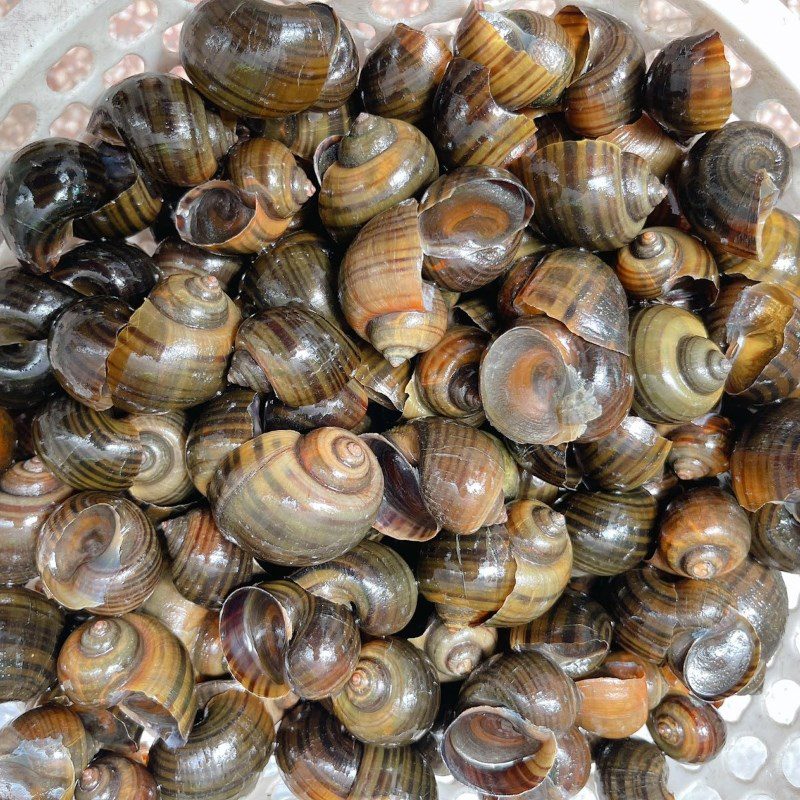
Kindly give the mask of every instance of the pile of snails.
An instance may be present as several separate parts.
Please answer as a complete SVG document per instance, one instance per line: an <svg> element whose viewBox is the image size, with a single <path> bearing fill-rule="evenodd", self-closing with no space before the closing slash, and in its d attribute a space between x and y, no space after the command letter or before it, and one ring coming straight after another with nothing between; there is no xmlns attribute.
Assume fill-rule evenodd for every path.
<svg viewBox="0 0 800 800"><path fill-rule="evenodd" d="M719 755L727 735L718 707L729 696L758 692L784 630L789 607L781 571L800 572L800 221L776 207L791 178L790 150L771 128L732 117L730 69L719 33L708 31L674 40L649 63L627 24L600 10L567 5L553 15L469 5L452 41L399 23L360 65L353 37L332 9L322 3L274 5L263 0L204 0L182 26L180 53L185 75L141 73L112 86L96 104L83 142L52 138L24 146L0 171L0 230L19 263L0 272L0 698L22 712L0 731L0 786L13 786L11 797L89 800L235 800L250 793L271 757L299 800L435 800L438 777L451 776L481 797L570 798L583 788L596 764L598 791L605 800L668 800L666 757L698 765Z"/></svg>

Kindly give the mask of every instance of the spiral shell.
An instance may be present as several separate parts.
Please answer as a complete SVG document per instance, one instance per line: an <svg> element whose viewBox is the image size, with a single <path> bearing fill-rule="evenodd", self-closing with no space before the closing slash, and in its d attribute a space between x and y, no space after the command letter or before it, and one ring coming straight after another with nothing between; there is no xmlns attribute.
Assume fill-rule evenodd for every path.
<svg viewBox="0 0 800 800"><path fill-rule="evenodd" d="M704 763L713 759L719 754L726 742L726 725L718 711L710 704L700 702L690 697L670 696L651 712L647 724L654 741L663 752L676 760L687 763Z"/></svg>
<svg viewBox="0 0 800 800"><path fill-rule="evenodd" d="M611 740L602 743L595 753L595 761L597 765L599 788L606 800L628 800L635 797L644 800L675 800L673 794L667 790L668 767L664 755L654 744L639 739L625 739L617 741Z"/></svg>
<svg viewBox="0 0 800 800"><path fill-rule="evenodd" d="M639 156L646 161L651 172L663 182L666 176L680 160L683 154L681 147L668 135L647 114L643 114L635 121L616 128L610 132L598 137L599 140L610 142L619 146L622 150Z"/></svg>
<svg viewBox="0 0 800 800"><path fill-rule="evenodd" d="M78 775L78 782L75 788L75 800L158 800L159 790L154 778L143 765L122 756L108 753L97 757Z"/></svg>
<svg viewBox="0 0 800 800"><path fill-rule="evenodd" d="M751 516L752 538L750 555L762 565L787 572L800 573L800 523L786 504L766 504Z"/></svg>
<svg viewBox="0 0 800 800"><path fill-rule="evenodd" d="M366 342L360 340L357 344L361 355L361 362L354 372L354 378L365 390L370 400L386 408L402 411L406 396L405 388L411 376L411 366L407 360L394 367L376 350Z"/></svg>
<svg viewBox="0 0 800 800"><path fill-rule="evenodd" d="M45 401L57 391L58 385L52 372L47 354L47 342L43 340L24 343L0 346L0 404L6 409L28 409Z"/></svg>
<svg viewBox="0 0 800 800"><path fill-rule="evenodd" d="M511 455L521 469L550 484L558 487L575 488L581 483L582 475L575 461L573 446L565 444L557 445L522 444L506 439L505 443Z"/></svg>
<svg viewBox="0 0 800 800"><path fill-rule="evenodd" d="M188 273L202 277L210 275L217 279L225 292L243 267L243 258L237 255L216 253L206 249L190 244L174 234L165 238L160 241L152 257L161 280L178 273Z"/></svg>

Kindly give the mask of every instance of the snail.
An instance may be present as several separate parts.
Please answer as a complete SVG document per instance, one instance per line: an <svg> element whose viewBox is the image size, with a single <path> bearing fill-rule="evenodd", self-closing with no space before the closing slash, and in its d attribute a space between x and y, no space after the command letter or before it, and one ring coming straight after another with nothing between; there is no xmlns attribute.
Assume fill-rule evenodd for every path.
<svg viewBox="0 0 800 800"><path fill-rule="evenodd" d="M708 337L706 329L701 320L689 312L667 304L643 309L633 315L630 328L631 354L635 385L633 411L650 423L675 423L688 422L711 410L721 398L726 379L731 369L731 363Z"/></svg>
<svg viewBox="0 0 800 800"><path fill-rule="evenodd" d="M238 310L221 288L216 278L181 274L168 277L156 286L119 333L107 360L108 383L114 407L133 412L156 413L198 405L214 396L224 386L224 376L240 317Z"/></svg>
<svg viewBox="0 0 800 800"><path fill-rule="evenodd" d="M562 515L538 501L525 500L509 503L507 524L484 528L472 537L463 537L448 531L442 532L422 550L417 571L420 593L435 605L439 615L449 627L483 624L493 627L510 627L527 623L544 613L557 601L567 584L572 564L572 549Z"/></svg>
<svg viewBox="0 0 800 800"><path fill-rule="evenodd" d="M357 345L361 355L361 361L354 373L354 377L366 392L370 401L386 408L402 411L406 396L405 390L412 373L410 362L404 361L394 367L374 348L366 342L358 340Z"/></svg>
<svg viewBox="0 0 800 800"><path fill-rule="evenodd" d="M35 555L36 540L41 527L55 507L72 494L72 488L60 481L37 456L27 460L18 462L0 474L0 584L13 585L23 585L37 574Z"/></svg>
<svg viewBox="0 0 800 800"><path fill-rule="evenodd" d="M159 622L144 614L130 613L118 618L91 619L81 625L68 636L58 656L58 678L67 696L76 706L89 709L116 706L169 743L186 740L191 729L196 709L194 674L188 655L179 640Z"/></svg>
<svg viewBox="0 0 800 800"><path fill-rule="evenodd" d="M0 588L0 702L13 701L32 701L56 682L56 660L65 625L65 615L61 607L44 596L29 589L20 588Z"/></svg>
<svg viewBox="0 0 800 800"><path fill-rule="evenodd" d="M143 765L120 755L106 753L98 756L79 774L74 796L76 800L158 800L159 790L154 778Z"/></svg>
<svg viewBox="0 0 800 800"><path fill-rule="evenodd" d="M227 682L207 682L200 685L198 691L202 715L193 726L185 743L171 746L163 741L156 742L149 752L148 767L158 785L161 798L240 798L248 794L254 787L262 770L270 758L275 735L272 717L262 700L237 687L232 689ZM236 763L236 769L229 768L232 763Z"/></svg>
<svg viewBox="0 0 800 800"><path fill-rule="evenodd" d="M765 566L787 572L800 573L800 521L792 514L791 507L781 503L771 503L763 506L750 517L752 534L750 555L758 562Z"/></svg>
<svg viewBox="0 0 800 800"><path fill-rule="evenodd" d="M605 134L598 136L598 140L610 142L617 145L625 152L629 152L639 156L646 161L651 172L663 182L668 174L682 158L683 152L680 146L649 116L643 113L637 120L620 126Z"/></svg>
<svg viewBox="0 0 800 800"><path fill-rule="evenodd" d="M564 495L555 506L564 517L573 547L573 570L579 574L614 575L635 567L648 555L654 542L657 513L657 504L654 498L642 488L637 488L625 493L595 492L582 489Z"/></svg>
<svg viewBox="0 0 800 800"><path fill-rule="evenodd" d="M599 789L604 800L628 800L635 797L644 800L674 800L674 796L667 788L668 768L665 757L657 746L643 740L629 738L620 740L610 740L602 742L594 754L598 772Z"/></svg>
<svg viewBox="0 0 800 800"><path fill-rule="evenodd" d="M575 460L574 447L570 444L551 445L529 444L521 444L506 438L505 443L511 456L517 463L520 469L556 487L575 488L581 483L582 474Z"/></svg>
<svg viewBox="0 0 800 800"><path fill-rule="evenodd" d="M37 542L36 555L37 567L47 592L66 608L107 615L120 615L138 608L154 589L163 563L163 554L153 526L138 506L121 496L97 491L76 493L60 505L41 526Z"/></svg>
<svg viewBox="0 0 800 800"><path fill-rule="evenodd" d="M52 372L47 353L47 340L38 340L31 342L0 346L0 404L6 409L25 409L43 403L57 391L58 385Z"/></svg>
<svg viewBox="0 0 800 800"><path fill-rule="evenodd" d="M378 462L368 447L352 434L338 428L319 428L303 436L293 431L272 431L246 442L228 454L219 466L208 487L207 494L216 522L223 534L248 552L276 564L301 566L320 563L345 553L365 537L376 518L383 493L384 482Z"/></svg>
<svg viewBox="0 0 800 800"><path fill-rule="evenodd" d="M652 712L671 691L677 691L676 685L668 680L667 673L668 668L663 665L656 664L638 655L622 650L615 650L609 656L609 661L635 664L641 667L644 672L647 685L648 701L648 707Z"/></svg>
<svg viewBox="0 0 800 800"><path fill-rule="evenodd" d="M566 246L574 246L592 250L609 250L623 247L642 230L647 216L666 195L666 190L658 179L649 169L646 161L633 153L624 152L616 145L608 142L583 140L579 142L567 141L549 144L532 155L520 159L514 166L514 171L534 198L534 221L547 238Z"/></svg>
<svg viewBox="0 0 800 800"><path fill-rule="evenodd" d="M716 414L707 414L692 421L672 428L665 437L673 443L666 461L681 480L694 480L719 475L728 471L731 453L734 442L734 430L731 421L726 417Z"/></svg>
<svg viewBox="0 0 800 800"><path fill-rule="evenodd" d="M722 128L732 113L732 91L730 69L721 37L717 31L709 30L701 33L673 40L657 53L648 70L644 96L645 106L652 117L670 133L680 139L687 139L693 136Z"/></svg>
<svg viewBox="0 0 800 800"><path fill-rule="evenodd" d="M438 795L434 772L417 748L406 746L387 748L359 742L346 733L337 719L318 704L300 703L284 717L276 738L276 760L278 768L289 791L300 800L313 800L320 797L333 797L349 800L380 796L397 800L436 800Z"/></svg>
<svg viewBox="0 0 800 800"><path fill-rule="evenodd" d="M431 35L398 22L368 55L364 62L359 79L359 91L366 112L384 117L403 120L416 125L423 122L429 114L435 92L452 57L450 50L442 37Z"/></svg>
<svg viewBox="0 0 800 800"><path fill-rule="evenodd" d="M0 232L18 260L36 273L48 273L54 268L70 234L72 220L97 209L109 199L110 191L103 163L98 153L86 144L62 138L49 138L34 142L16 151L0 172Z"/></svg>
<svg viewBox="0 0 800 800"><path fill-rule="evenodd" d="M563 8L553 18L564 29L575 52L575 71L563 95L563 105L566 122L573 131L585 137L598 137L638 118L641 111L641 89L645 74L645 53L632 31L624 22L603 11L570 5Z"/></svg>
<svg viewBox="0 0 800 800"><path fill-rule="evenodd" d="M506 168L523 155L533 154L537 147L537 126L532 114L525 112L516 113L503 107L492 95L489 69L476 61L456 56L450 61L434 97L432 116L431 138L442 164L450 168L480 165Z"/></svg>
<svg viewBox="0 0 800 800"><path fill-rule="evenodd" d="M220 617L220 629L222 648L231 674L246 689L259 697L282 698L291 692L305 699L319 699L335 695L343 689L356 667L361 649L361 644L355 619L348 608L313 595L291 581L281 580L237 589L224 602Z"/></svg>
<svg viewBox="0 0 800 800"><path fill-rule="evenodd" d="M725 722L713 705L682 696L668 696L649 715L647 725L654 742L666 755L685 763L704 763L715 758L725 745L727 736Z"/></svg>
<svg viewBox="0 0 800 800"><path fill-rule="evenodd" d="M102 141L112 144L124 144L138 165L150 179L158 184L193 186L213 178L221 160L236 140L233 122L207 106L194 85L172 74L142 73L130 77L111 87L95 107L88 124L88 131Z"/></svg>
<svg viewBox="0 0 800 800"><path fill-rule="evenodd" d="M359 353L355 346L336 324L296 302L268 309L244 320L237 332L231 366L228 373L229 382L248 386L255 391L267 392L272 390L284 404L295 407L316 403L329 398L344 388L358 364Z"/></svg>
<svg viewBox="0 0 800 800"><path fill-rule="evenodd" d="M613 620L600 604L587 595L567 588L554 605L544 613L526 624L513 627L510 632L509 643L512 650L516 652L539 651L560 666L569 677L577 679L586 677L597 669L609 654L613 629Z"/></svg>
<svg viewBox="0 0 800 800"><path fill-rule="evenodd" d="M202 277L209 275L216 277L225 292L242 270L243 264L243 257L231 254L216 253L198 246L190 244L174 234L161 240L153 253L152 259L161 280L178 273L189 273Z"/></svg>
<svg viewBox="0 0 800 800"><path fill-rule="evenodd" d="M353 122L348 132L340 138L332 137L323 141L314 154L314 167L320 185L319 200L319 218L334 240L347 243L371 219L402 201L416 196L438 176L439 166L433 146L417 128L407 122L361 113Z"/></svg>
<svg viewBox="0 0 800 800"><path fill-rule="evenodd" d="M216 0L201 9L194 9L187 18L181 33L180 52L182 64L190 80L211 102L239 116L266 118L280 117L308 110L329 110L343 104L356 87L359 64L352 37L333 10L321 3L288 7L251 0L243 4L229 0Z"/></svg>
<svg viewBox="0 0 800 800"><path fill-rule="evenodd" d="M789 181L791 173L791 155L783 139L769 127L753 122L735 121L718 130L705 134L693 146L683 161L678 180L678 198L683 212L695 231L708 243L734 255L747 258L761 258L763 254L762 234L766 219Z"/></svg>
<svg viewBox="0 0 800 800"><path fill-rule="evenodd" d="M709 250L697 239L675 228L657 227L647 227L617 254L616 273L631 300L653 300L693 310L713 305L719 290L719 277L714 259Z"/></svg>

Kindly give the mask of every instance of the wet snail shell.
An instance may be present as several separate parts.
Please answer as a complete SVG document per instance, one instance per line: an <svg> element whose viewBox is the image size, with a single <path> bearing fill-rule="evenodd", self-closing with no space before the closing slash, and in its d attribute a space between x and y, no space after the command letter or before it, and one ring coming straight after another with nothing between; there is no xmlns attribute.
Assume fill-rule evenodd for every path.
<svg viewBox="0 0 800 800"><path fill-rule="evenodd" d="M161 527L169 554L171 575L176 587L188 600L212 608L220 607L225 598L234 588L247 582L253 574L253 559L232 542L222 536L209 509L193 509L185 514L165 521Z"/></svg>
<svg viewBox="0 0 800 800"><path fill-rule="evenodd" d="M232 675L250 692L260 697L281 698L292 692L305 699L320 699L334 695L343 689L355 668L362 647L355 619L348 608L311 594L294 582L282 580L236 589L224 602L220 617L220 630L223 652Z"/></svg>
<svg viewBox="0 0 800 800"><path fill-rule="evenodd" d="M361 355L361 362L354 373L354 377L362 386L372 401L386 408L394 408L400 412L403 408L406 396L405 389L411 376L411 366L408 361L404 361L394 367L374 348L366 342L358 340L357 345Z"/></svg>
<svg viewBox="0 0 800 800"><path fill-rule="evenodd" d="M287 305L268 309L244 320L238 330L228 380L264 392L272 390L284 404L296 407L317 403L334 395L345 387L359 362L359 352L355 346L336 324L300 304L294 302Z"/></svg>
<svg viewBox="0 0 800 800"><path fill-rule="evenodd" d="M335 241L349 242L362 226L378 214L409 198L416 196L439 175L438 161L432 145L420 131L409 123L362 113L354 121L348 132L338 140L334 137L324 141L317 149L314 158L315 171L320 182L319 203L319 218Z"/></svg>
<svg viewBox="0 0 800 800"><path fill-rule="evenodd" d="M171 74L145 73L130 77L111 87L95 108L88 126L90 132L102 140L114 144L124 143L140 168L157 184L171 184L179 186L195 186L213 177L221 160L236 140L231 120L224 118L205 104L201 94L189 82Z"/></svg>
<svg viewBox="0 0 800 800"><path fill-rule="evenodd" d="M609 655L608 661L636 664L643 669L647 683L648 699L648 706L651 711L658 706L661 702L675 687L668 680L665 673L667 668L646 659L641 656L622 650L616 650Z"/></svg>
<svg viewBox="0 0 800 800"><path fill-rule="evenodd" d="M349 607L353 610L361 631L371 636L387 636L398 632L407 625L415 611L417 602L417 585L413 573L403 558L388 546L366 539L348 552L323 564L304 568L291 575L291 580L312 594Z"/></svg>
<svg viewBox="0 0 800 800"><path fill-rule="evenodd" d="M384 484L379 464L369 448L350 432L335 428L319 428L303 436L293 431L276 431L264 434L240 446L223 459L208 488L208 496L215 519L222 532L245 550L272 563L299 566L321 563L348 551L366 536L378 513Z"/></svg>
<svg viewBox="0 0 800 800"><path fill-rule="evenodd" d="M58 390L58 384L52 372L47 352L47 340L39 340L26 343L0 346L0 404L6 409L28 409L44 402Z"/></svg>
<svg viewBox="0 0 800 800"><path fill-rule="evenodd" d="M73 490L54 476L37 456L25 461L18 462L0 475L0 584L13 585L22 585L37 575L35 556L36 540L41 527L53 509L70 495Z"/></svg>
<svg viewBox="0 0 800 800"><path fill-rule="evenodd" d="M667 788L668 768L665 757L656 745L642 740L629 738L620 740L610 740L602 742L594 754L598 770L599 788L605 800L628 800L635 797L645 800L674 800L674 796Z"/></svg>
<svg viewBox="0 0 800 800"><path fill-rule="evenodd" d="M575 461L573 446L568 444L554 445L521 444L506 438L505 443L508 450L522 471L529 472L534 476L556 487L575 488L581 483L582 477L581 472Z"/></svg>
<svg viewBox="0 0 800 800"><path fill-rule="evenodd" d="M242 257L231 254L215 253L207 249L190 244L177 236L170 236L160 241L152 257L161 280L178 273L188 273L202 277L209 275L215 277L226 292L241 270L244 262Z"/></svg>
<svg viewBox="0 0 800 800"><path fill-rule="evenodd" d="M639 156L647 162L650 169L663 183L666 176L680 160L683 154L681 147L668 135L646 114L642 114L636 121L619 127L597 138L616 144L625 152L629 152ZM545 145L540 140L540 146Z"/></svg>
<svg viewBox="0 0 800 800"><path fill-rule="evenodd" d="M786 504L767 504L751 515L752 537L750 554L757 562L771 568L794 573L800 572L800 523Z"/></svg>
<svg viewBox="0 0 800 800"><path fill-rule="evenodd" d="M156 800L159 796L159 789L155 779L144 766L123 756L107 753L96 757L78 776L78 782L75 788L75 800Z"/></svg>
<svg viewBox="0 0 800 800"><path fill-rule="evenodd" d="M734 255L747 258L761 258L764 253L762 234L766 219L789 181L791 174L791 156L783 139L769 127L752 122L736 121L719 130L706 134L694 144L684 160L678 182L678 198L684 214L696 232L710 244Z"/></svg>
<svg viewBox="0 0 800 800"><path fill-rule="evenodd" d="M193 726L185 744L170 746L160 740L150 749L148 767L157 783L162 798L207 798L211 800L234 800L250 792L271 755L274 738L273 719L262 700L238 688L221 688L219 692L210 697L202 708L200 718ZM199 691L203 691L210 684L201 684ZM236 764L236 770L229 769L232 763Z"/></svg>
<svg viewBox="0 0 800 800"><path fill-rule="evenodd" d="M37 543L36 560L46 591L65 607L74 610L86 609L92 613L119 615L138 608L154 589L163 563L163 555L153 527L142 511L130 501L119 496L91 490L74 495L59 506L41 527Z"/></svg>
<svg viewBox="0 0 800 800"><path fill-rule="evenodd" d="M708 414L672 429L665 435L673 444L668 456L668 463L677 476L682 480L694 480L719 475L728 471L731 452L734 444L734 428L729 418L716 414Z"/></svg>
<svg viewBox="0 0 800 800"><path fill-rule="evenodd" d="M668 696L650 714L647 725L655 743L666 755L685 763L704 763L715 758L725 745L727 736L725 723L717 710L711 704L700 702L690 697Z"/></svg>
<svg viewBox="0 0 800 800"><path fill-rule="evenodd" d="M543 653L560 666L568 676L574 679L585 677L598 668L608 655L611 644L613 629L613 620L599 603L583 593L567 589L549 610L524 625L513 627L510 632L509 643L512 650L516 652L538 651Z"/></svg>
<svg viewBox="0 0 800 800"><path fill-rule="evenodd" d="M359 89L365 110L372 114L418 124L428 116L434 95L452 55L443 37L431 35L398 22L366 58L359 79Z"/></svg>
<svg viewBox="0 0 800 800"><path fill-rule="evenodd" d="M332 712L354 737L366 743L394 747L410 744L422 738L432 726L439 708L440 689L435 669L425 653L403 639L388 638L374 640L364 644L354 671L342 690L332 698Z"/></svg>
<svg viewBox="0 0 800 800"><path fill-rule="evenodd" d="M496 649L498 638L498 630L484 625L453 629L447 626L437 615L433 614L423 634L407 641L426 653L434 667L439 682L443 683L464 680L483 661L492 655Z"/></svg>
<svg viewBox="0 0 800 800"><path fill-rule="evenodd" d="M109 199L110 190L102 161L98 153L86 144L62 138L47 138L30 144L14 153L0 173L0 232L16 257L34 272L50 272L55 266L71 229L72 220L96 209Z"/></svg>
<svg viewBox="0 0 800 800"><path fill-rule="evenodd" d="M0 701L31 701L56 682L56 658L65 623L65 614L57 604L36 591L21 588L0 588L0 695Z"/></svg>
<svg viewBox="0 0 800 800"><path fill-rule="evenodd" d="M648 111L659 124L676 137L686 139L698 134L722 128L732 113L732 91L730 69L720 34L712 29L692 36L675 39L657 53L648 70L645 88L645 104Z"/></svg>

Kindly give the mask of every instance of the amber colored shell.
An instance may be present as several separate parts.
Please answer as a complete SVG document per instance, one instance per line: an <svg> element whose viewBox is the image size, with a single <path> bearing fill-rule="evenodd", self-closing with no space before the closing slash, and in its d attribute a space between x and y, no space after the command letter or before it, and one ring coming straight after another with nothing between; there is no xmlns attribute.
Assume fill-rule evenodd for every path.
<svg viewBox="0 0 800 800"><path fill-rule="evenodd" d="M75 800L158 800L159 790L154 778L143 765L122 756L110 753L96 757L78 776L78 782L75 788Z"/></svg>
<svg viewBox="0 0 800 800"><path fill-rule="evenodd" d="M663 181L667 175L680 160L683 154L681 147L668 135L647 114L642 114L637 121L621 126L597 138L616 144L625 152L629 152L639 156L647 162L651 172Z"/></svg>
<svg viewBox="0 0 800 800"><path fill-rule="evenodd" d="M394 408L400 412L403 407L406 396L405 389L411 376L411 365L407 360L394 367L374 348L366 342L360 340L357 344L361 355L361 362L354 373L354 377L363 387L372 401L387 408Z"/></svg>
<svg viewBox="0 0 800 800"><path fill-rule="evenodd" d="M668 456L668 463L677 476L682 480L697 480L722 474L728 471L730 458L734 443L734 429L730 420L726 417L716 414L708 414L689 422L671 429L665 435L673 444Z"/></svg>
<svg viewBox="0 0 800 800"><path fill-rule="evenodd" d="M713 705L701 702L690 697L670 696L651 712L647 725L654 741L663 752L676 760L687 763L704 763L716 757L724 746L727 738L725 722Z"/></svg>
<svg viewBox="0 0 800 800"><path fill-rule="evenodd" d="M667 787L668 768L664 754L654 744L638 739L630 739L611 740L601 743L595 754L600 789L607 800L628 800L637 796L643 800L676 800Z"/></svg>
<svg viewBox="0 0 800 800"><path fill-rule="evenodd" d="M190 244L174 234L160 241L152 257L161 280L172 275L185 272L202 277L209 275L216 277L225 292L243 267L243 258L237 255L214 253L209 250Z"/></svg>
<svg viewBox="0 0 800 800"><path fill-rule="evenodd" d="M784 504L766 504L751 516L752 533L751 556L760 563L766 566L788 572L800 573L800 523L791 512L790 508Z"/></svg>
<svg viewBox="0 0 800 800"><path fill-rule="evenodd" d="M644 668L629 662L607 660L596 675L576 681L576 685L581 696L581 706L576 723L585 730L608 739L621 739L636 733L648 719L648 692Z"/></svg>

